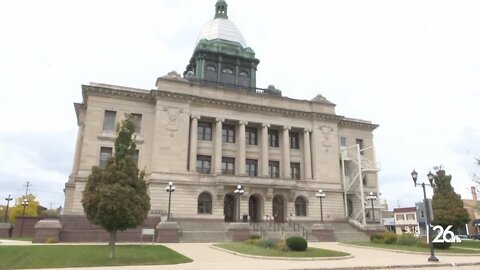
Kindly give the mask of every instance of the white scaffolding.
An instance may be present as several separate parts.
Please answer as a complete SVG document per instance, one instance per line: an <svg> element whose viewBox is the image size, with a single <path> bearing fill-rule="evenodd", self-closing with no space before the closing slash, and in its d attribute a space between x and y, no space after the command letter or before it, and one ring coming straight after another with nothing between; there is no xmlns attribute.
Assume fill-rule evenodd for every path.
<svg viewBox="0 0 480 270"><path fill-rule="evenodd" d="M366 227L366 210L365 210L369 203L365 198L363 179L368 173L375 173L378 171L378 167L375 162L366 158L363 154L366 151L371 150L375 161L375 156L374 149L372 146L361 150L359 143L348 147L341 147L340 149L341 163L344 193L345 215L352 224L362 228ZM378 181L375 189L378 190Z"/></svg>

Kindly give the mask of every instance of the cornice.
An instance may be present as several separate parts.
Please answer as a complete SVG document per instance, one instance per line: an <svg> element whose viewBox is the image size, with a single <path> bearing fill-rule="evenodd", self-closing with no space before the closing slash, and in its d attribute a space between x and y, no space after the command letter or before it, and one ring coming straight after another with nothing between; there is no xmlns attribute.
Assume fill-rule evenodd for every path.
<svg viewBox="0 0 480 270"><path fill-rule="evenodd" d="M82 85L82 94L85 103L87 95L91 93L100 95L111 96L115 96L123 98L133 99L143 101L147 101L150 103L155 103L154 95L152 95L152 91L145 90L141 89L121 87L106 85Z"/></svg>
<svg viewBox="0 0 480 270"><path fill-rule="evenodd" d="M374 130L379 127L379 125L368 122L351 120L349 119L343 119L339 122L339 126L351 127L356 128L361 128L369 130Z"/></svg>
<svg viewBox="0 0 480 270"><path fill-rule="evenodd" d="M275 107L271 107L238 102L214 99L172 92L159 90L154 90L157 98L166 98L176 100L180 100L187 101L193 103L212 106L222 107L230 109L235 109L252 112L252 111L264 113L270 113L279 114L301 118L312 118L325 120L332 121L339 121L345 117L339 115L293 110Z"/></svg>

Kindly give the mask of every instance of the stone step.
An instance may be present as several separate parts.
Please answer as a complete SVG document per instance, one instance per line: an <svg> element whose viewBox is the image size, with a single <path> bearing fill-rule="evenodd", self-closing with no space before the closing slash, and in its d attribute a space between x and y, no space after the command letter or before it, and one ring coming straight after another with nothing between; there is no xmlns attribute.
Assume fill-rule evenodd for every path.
<svg viewBox="0 0 480 270"><path fill-rule="evenodd" d="M229 241L229 239L226 231L183 231L180 237L179 241L185 243L192 243L213 242L225 242Z"/></svg>

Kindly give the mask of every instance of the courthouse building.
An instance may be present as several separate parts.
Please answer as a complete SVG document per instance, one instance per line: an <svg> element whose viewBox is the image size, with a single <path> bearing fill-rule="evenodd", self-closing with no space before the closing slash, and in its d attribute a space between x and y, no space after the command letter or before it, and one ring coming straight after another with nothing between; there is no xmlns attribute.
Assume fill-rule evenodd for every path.
<svg viewBox="0 0 480 270"><path fill-rule="evenodd" d="M106 161L113 153L116 125L127 113L135 115L138 167L146 170L148 187L151 199L151 215L165 215L168 207L168 194L164 189L171 180L177 189L172 196L172 214L174 219L189 218L224 220L229 223L246 214L251 221L274 220L281 223L289 220L320 220L320 204L315 195L320 188L327 195L323 200L323 219L329 221L349 220L361 226L369 221L371 206L364 196L369 192L379 193L372 131L379 126L367 121L336 115L334 103L319 95L308 101L282 96L282 92L274 87L258 88L256 84L257 66L260 62L238 29L228 18L226 1L220 0L215 4L215 16L202 29L191 58L182 75L172 72L157 79L155 90L150 90L95 83L82 85L83 103L75 103L78 127L78 133L72 172L65 186L65 215L84 215L81 200L88 176L93 166L105 166ZM240 196L233 192L239 184L245 192ZM380 214L375 213L378 222Z"/></svg>

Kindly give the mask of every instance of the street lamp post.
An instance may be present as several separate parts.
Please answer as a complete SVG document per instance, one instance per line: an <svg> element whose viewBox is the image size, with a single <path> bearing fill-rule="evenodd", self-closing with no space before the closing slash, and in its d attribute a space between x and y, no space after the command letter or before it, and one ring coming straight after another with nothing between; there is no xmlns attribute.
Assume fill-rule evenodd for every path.
<svg viewBox="0 0 480 270"><path fill-rule="evenodd" d="M374 205L374 201L377 199L377 194L376 196L373 192L369 192L369 193L366 198L366 199L371 201L372 215L373 219L373 223L375 223Z"/></svg>
<svg viewBox="0 0 480 270"><path fill-rule="evenodd" d="M242 186L241 185L237 185L236 190L235 188L234 192L237 196L237 222L241 221L240 220L240 197L244 192L244 190Z"/></svg>
<svg viewBox="0 0 480 270"><path fill-rule="evenodd" d="M431 256L428 259L428 261L438 262L439 260L435 257L433 244L432 239L433 233L431 229L430 210L430 209L426 195L425 186L430 186L434 189L435 185L433 182L434 176L430 171L427 175L430 184L427 184L423 182L417 184L417 179L418 173L414 170L412 171L411 176L414 182L414 186L422 186L423 190L424 200L424 204L426 215L426 219L428 231L428 239Z"/></svg>
<svg viewBox="0 0 480 270"><path fill-rule="evenodd" d="M23 209L22 219L19 235L20 239L22 236L24 221L26 207L30 204L29 203L27 199L23 199L21 205L22 203Z"/></svg>
<svg viewBox="0 0 480 270"><path fill-rule="evenodd" d="M322 202L323 198L327 197L325 196L327 195L323 192L324 191L320 189L315 195L320 201L320 207L321 221L323 224L323 207Z"/></svg>
<svg viewBox="0 0 480 270"><path fill-rule="evenodd" d="M7 222L9 205L10 201L11 201L14 199L10 196L12 195L7 195L9 196L4 199L7 201L7 205L6 207L4 221Z"/></svg>
<svg viewBox="0 0 480 270"><path fill-rule="evenodd" d="M170 181L168 184L168 186L166 188L166 192L170 193L169 194L168 211L167 221L171 221L171 211L170 213L171 205L171 195L175 190L175 186L172 185L174 184Z"/></svg>

